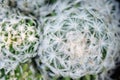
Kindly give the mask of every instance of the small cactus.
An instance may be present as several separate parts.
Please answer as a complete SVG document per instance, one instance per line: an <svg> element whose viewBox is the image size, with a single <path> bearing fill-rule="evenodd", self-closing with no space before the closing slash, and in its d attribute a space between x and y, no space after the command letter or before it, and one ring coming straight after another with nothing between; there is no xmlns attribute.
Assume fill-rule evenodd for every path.
<svg viewBox="0 0 120 80"><path fill-rule="evenodd" d="M64 76L64 77L68 76L72 78L78 78L84 76L88 74L96 74L100 72L104 69L109 69L115 65L114 62L114 56L119 49L118 50L118 45L119 37L115 35L119 32L116 30L117 26L110 26L114 23L110 22L107 22L108 18L104 15L107 12L102 12L98 11L96 7L93 5L87 5L86 6L87 2L86 0L81 0L77 2L73 1L74 2L64 1L60 0L55 3L52 8L54 10L49 14L52 15L45 18L44 17L44 22L43 37L41 46L39 47L39 51L38 55L40 56L39 60L48 68L53 72L49 73L52 75L50 76ZM110 9L111 13L110 12L107 16L108 16L112 14L112 9ZM106 6L109 6L106 1ZM111 17L111 20L115 19ZM110 63L111 61L111 65L109 65ZM112 5L112 3L109 4ZM100 3L95 3L98 4Z"/></svg>
<svg viewBox="0 0 120 80"><path fill-rule="evenodd" d="M19 62L23 62L27 61L30 57L34 57L36 55L36 51L39 43L39 34L38 36L39 32L38 30L37 32L38 27L36 22L31 18L29 17L25 17L21 15L12 14L8 17L6 17L1 21L0 22L0 61L1 59L0 64L0 69L4 68L6 71L6 73L15 68L19 63Z"/></svg>
<svg viewBox="0 0 120 80"><path fill-rule="evenodd" d="M37 72L34 67L31 61L30 60L24 63L21 63L20 65L16 67L17 68L13 70L6 75L5 76L5 72L3 68L0 73L1 74L0 77L2 80L43 80L42 76L39 75L41 74Z"/></svg>

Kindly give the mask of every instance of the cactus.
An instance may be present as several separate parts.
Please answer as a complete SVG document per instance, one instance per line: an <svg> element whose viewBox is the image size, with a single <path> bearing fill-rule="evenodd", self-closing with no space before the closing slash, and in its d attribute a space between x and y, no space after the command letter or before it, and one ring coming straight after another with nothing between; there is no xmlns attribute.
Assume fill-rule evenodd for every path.
<svg viewBox="0 0 120 80"><path fill-rule="evenodd" d="M100 76L102 80L106 74L111 68L115 67L115 59L119 60L118 56L119 56L120 41L120 37L119 33L120 31L119 27L120 21L118 3L113 0L0 0L0 58L0 79L3 80L42 80L68 80L73 79L80 80L78 79L85 80L97 80ZM33 68L33 64L35 64L34 66Z"/></svg>
<svg viewBox="0 0 120 80"><path fill-rule="evenodd" d="M19 14L20 15L12 14L11 15L7 15L10 17L5 17L0 23L0 56L1 54L0 58L1 62L0 63L0 69L4 68L6 72L6 73L13 69L15 69L16 66L21 62L25 62L30 58L35 56L36 55L36 51L39 44L39 39L38 41L39 37L39 31L37 31L38 27L36 22L31 18L29 17L25 17Z"/></svg>
<svg viewBox="0 0 120 80"><path fill-rule="evenodd" d="M41 74L37 72L34 67L31 61L31 60L28 61L24 63L21 63L20 65L16 67L17 68L13 70L6 75L5 76L5 72L3 68L0 73L1 73L0 78L3 80L34 80L32 79L37 80L43 80L42 76L39 75Z"/></svg>
<svg viewBox="0 0 120 80"><path fill-rule="evenodd" d="M111 16L113 14L112 11L111 5L113 5L112 3L106 2L105 6L111 7L109 8L111 9L107 12L101 12L97 9L102 7L103 6L96 7L90 3L87 3L90 1L82 0L84 1L81 0L77 2L68 0L69 1L65 1L59 0L61 1L58 1L51 7L53 11L51 11L50 16L46 17L43 19L44 23L43 34L42 43L40 47L39 46L39 51L38 55L40 56L39 60L51 71L50 76L61 76L66 77L68 76L72 78L78 78L84 76L88 74L97 74L103 71L108 70L115 65L114 62L114 55L116 55L118 50L119 50L118 47L119 37L115 35L117 34L118 36L118 30L116 30L117 26L110 26L114 23L108 22L109 18L104 14L108 13L107 16ZM111 21L115 18L111 17ZM99 4L99 0L98 2L95 4Z"/></svg>

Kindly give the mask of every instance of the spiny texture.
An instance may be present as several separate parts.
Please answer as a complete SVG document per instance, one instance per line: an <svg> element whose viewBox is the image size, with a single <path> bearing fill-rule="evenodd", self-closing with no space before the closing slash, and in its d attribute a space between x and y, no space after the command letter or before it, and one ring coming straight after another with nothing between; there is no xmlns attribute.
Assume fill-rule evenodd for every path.
<svg viewBox="0 0 120 80"><path fill-rule="evenodd" d="M40 14L42 15L46 15L43 13L47 12L42 9L41 10L41 6L43 9L44 7L46 4L45 5L45 0L1 0L0 3L7 5L9 5L9 6L20 10L20 12L28 15L32 14L33 15L36 17L40 16Z"/></svg>
<svg viewBox="0 0 120 80"><path fill-rule="evenodd" d="M70 1L72 0L65 1L59 0L51 7L51 11L52 10L50 14L52 16L49 16L43 19L44 25L43 34L43 38L41 46L39 48L39 53L38 53L40 57L39 60L48 68L52 71L51 76L60 75L65 76L69 76L72 78L77 78L83 76L87 74L95 74L100 72L103 68L108 69L109 69L114 66L114 55L117 53L119 45L118 40L119 42L118 29L118 23L119 25L118 18L113 14L116 14L118 9L119 8L112 9L115 5L112 1L104 0L101 1L97 0L90 0L90 2L87 0L82 0ZM94 5L90 3L93 2L95 1L97 5ZM103 2L104 6L101 6ZM99 8L101 9L103 10L99 10Z"/></svg>
<svg viewBox="0 0 120 80"><path fill-rule="evenodd" d="M27 62L23 63L18 66L17 66L15 70L13 70L6 75L4 69L1 70L0 75L1 80L43 80L42 77L41 75L40 77L40 75L35 69L31 61L30 60Z"/></svg>
<svg viewBox="0 0 120 80"><path fill-rule="evenodd" d="M57 80L58 77L65 77L65 79L75 78L90 79L90 76L95 77L91 79L98 79L98 73L103 73L103 75L110 69L115 66L115 61L119 55L120 41L120 36L119 19L120 21L119 13L118 4L112 0L0 0L0 57L0 79L4 80L8 79L13 80L15 79L20 80L26 79L24 80L37 80L41 79L46 80L53 80L53 79ZM36 72L30 65L34 63L36 66L36 70L39 70L42 76L35 76ZM32 57L32 63L26 64ZM51 76L55 76L52 79ZM26 63L25 64L20 63ZM84 77L81 76L86 76ZM105 78L100 78L103 79Z"/></svg>
<svg viewBox="0 0 120 80"><path fill-rule="evenodd" d="M25 12L32 13L37 16L40 12L40 7L44 5L45 1L46 0L16 0L17 5L17 9L18 7L20 10Z"/></svg>
<svg viewBox="0 0 120 80"><path fill-rule="evenodd" d="M17 14L19 15L13 13L9 14L5 14L9 16L8 17L4 17L5 13L1 14L0 15L5 19L1 19L0 24L0 69L4 68L7 74L10 70L14 70L17 65L21 62L25 62L26 61L31 57L35 56L36 55L36 51L39 43L38 38L39 40L39 31L37 31L38 27L37 28L37 24L32 18L28 17L25 17L20 14Z"/></svg>

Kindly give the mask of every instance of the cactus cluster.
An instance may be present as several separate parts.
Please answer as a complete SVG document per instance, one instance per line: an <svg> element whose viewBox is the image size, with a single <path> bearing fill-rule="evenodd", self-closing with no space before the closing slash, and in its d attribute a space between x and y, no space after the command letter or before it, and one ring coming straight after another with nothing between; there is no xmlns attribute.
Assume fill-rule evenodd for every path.
<svg viewBox="0 0 120 80"><path fill-rule="evenodd" d="M119 19L120 21L118 3L113 0L47 0L0 0L0 58L0 78L3 80L45 80L49 79L53 80L61 76L69 79L72 78L74 79L83 77L84 75L86 80L90 80L90 76L96 75L97 80L99 73L103 73L109 70L115 66L115 61L117 57L115 56L119 55L120 41L120 36Z"/></svg>

